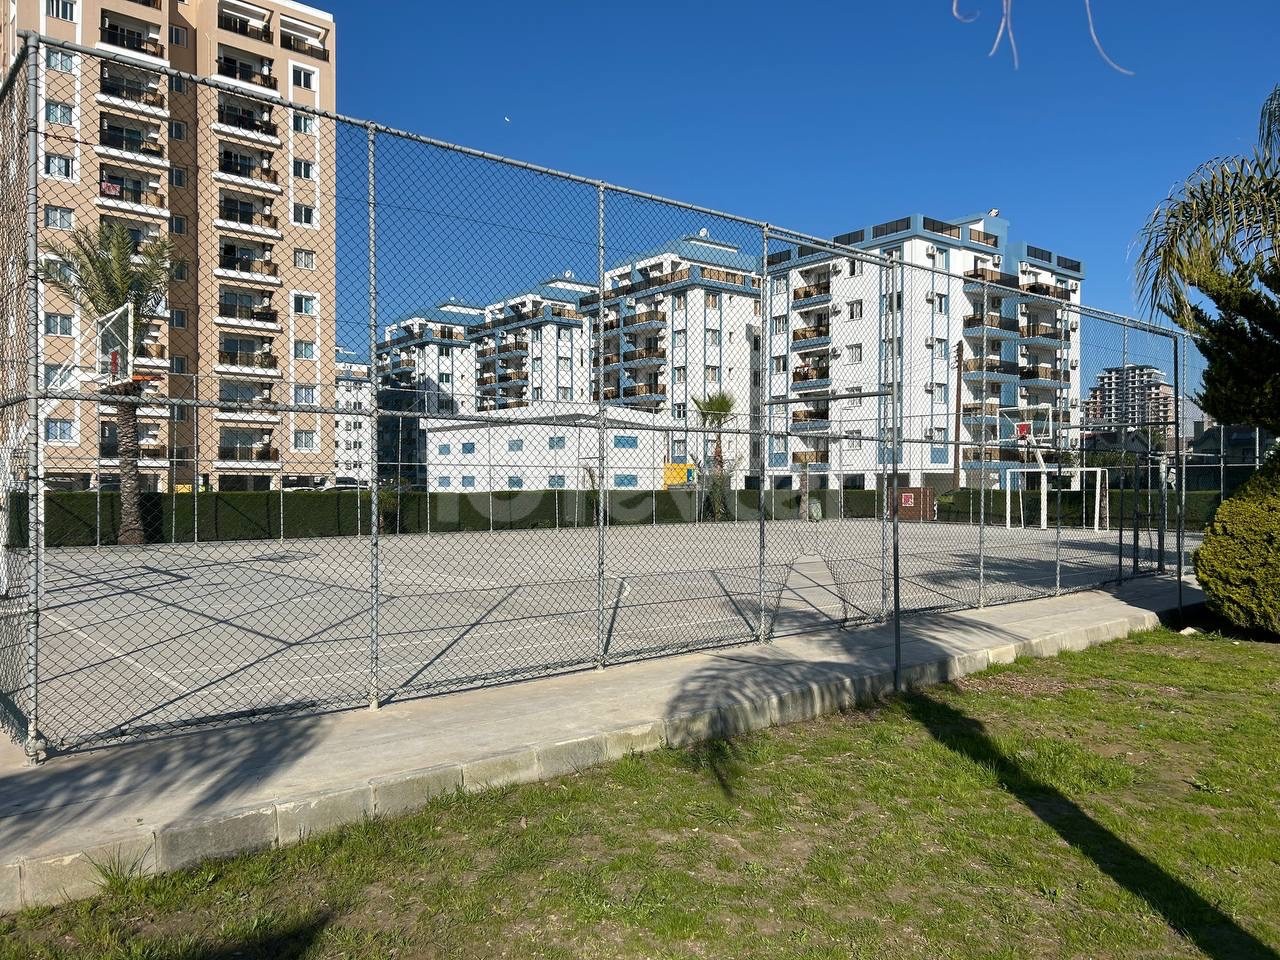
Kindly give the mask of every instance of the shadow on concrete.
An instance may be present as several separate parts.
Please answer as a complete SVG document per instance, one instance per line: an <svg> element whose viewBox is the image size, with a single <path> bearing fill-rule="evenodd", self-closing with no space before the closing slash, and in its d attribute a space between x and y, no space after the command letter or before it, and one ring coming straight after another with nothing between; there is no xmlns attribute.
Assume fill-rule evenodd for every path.
<svg viewBox="0 0 1280 960"><path fill-rule="evenodd" d="M145 954L164 960L301 960L306 957L332 919L329 914L320 914L314 917L276 929L224 942L216 946L184 946L172 949L160 948L157 952Z"/></svg>
<svg viewBox="0 0 1280 960"><path fill-rule="evenodd" d="M126 813L143 802L172 796L171 820L194 815L208 809L237 805L237 797L265 777L290 766L315 747L324 717L304 717L266 721L225 728L194 731L155 742L117 746L92 753L63 757L36 767L16 767L0 776L0 862L34 833L45 838L70 837L83 828L118 825L122 836L138 826Z"/></svg>
<svg viewBox="0 0 1280 960"><path fill-rule="evenodd" d="M987 734L982 723L947 704L920 693L910 693L903 698L908 711L938 743L995 773L1004 789L1115 882L1149 904L1180 935L1192 941L1208 957L1218 960L1252 958L1256 960L1279 960L1276 953L1182 881L1174 877L1086 813L1062 792L1030 775Z"/></svg>

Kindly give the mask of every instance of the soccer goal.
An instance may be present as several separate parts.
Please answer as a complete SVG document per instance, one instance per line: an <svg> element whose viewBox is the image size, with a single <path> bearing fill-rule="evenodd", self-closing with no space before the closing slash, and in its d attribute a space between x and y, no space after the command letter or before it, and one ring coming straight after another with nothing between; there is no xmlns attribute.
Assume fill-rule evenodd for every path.
<svg viewBox="0 0 1280 960"><path fill-rule="evenodd" d="M1027 527L1027 495L1030 478L1036 477L1038 492L1038 525L1040 529L1048 529L1048 500L1051 479L1066 481L1066 489L1073 492L1079 491L1082 511L1081 526L1086 529L1092 525L1095 531L1109 528L1109 498L1107 494L1107 470L1101 467L1066 467L1047 464L1044 457L1045 450L1061 455L1045 434L1037 435L1034 421L1022 420L1014 423L1014 439L1025 454L1024 458L1029 464L1024 467L1012 467L1002 472L1001 481L1005 496L1006 528ZM1053 427L1050 420L1046 426L1052 434Z"/></svg>

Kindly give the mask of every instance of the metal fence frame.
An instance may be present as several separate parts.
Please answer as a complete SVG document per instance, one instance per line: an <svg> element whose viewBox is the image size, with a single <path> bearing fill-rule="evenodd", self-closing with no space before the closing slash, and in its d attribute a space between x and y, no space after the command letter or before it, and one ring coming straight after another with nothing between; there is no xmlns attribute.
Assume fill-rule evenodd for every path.
<svg viewBox="0 0 1280 960"><path fill-rule="evenodd" d="M378 156L381 143L414 144L480 163L547 177L594 192L596 211L596 286L602 308L605 294L609 220L607 208L611 197L655 206L659 209L708 216L759 237L761 297L768 296L770 244L802 245L865 264L868 270L878 271L889 285L889 333L888 379L882 390L884 403L877 403L881 446L887 432L894 453L888 463L880 459L883 484L877 494L882 549L883 619L893 621L895 685L901 686L903 594L904 575L901 569L902 501L899 488L904 446L903 360L900 344L906 310L891 305L909 283L907 266L876 253L746 217L662 197L464 147L368 121L304 107L265 93L254 95L263 102L363 130L367 139L368 290L367 295L370 374L376 378L380 288L379 255ZM66 400L95 404L144 402L87 390L52 387L42 381L40 355L39 251L37 242L40 183L38 172L38 75L41 49L47 45L99 61L133 63L125 56L24 32L22 50L0 93L0 105L14 88L25 81L27 158L25 317L31 347L26 365L26 386L22 394L4 398L5 405L25 404L27 527L25 533L26 580L20 612L8 611L11 619L22 624L25 634L23 657L25 679L22 690L5 691L17 717L18 733L32 762L41 759L50 751L41 730L41 658L42 613L47 607L44 578L46 530L42 442L39 426L41 403ZM593 512L594 554L595 651L589 662L532 664L529 677L570 667L602 666L631 656L611 656L607 570L612 526L606 482L611 453L606 444L606 423L610 408L603 387L605 360L605 310L596 309L591 329L596 390L594 408L596 451L591 459L600 473L600 487ZM763 413L750 417L745 425L721 425L713 433L738 436L759 446L762 468L756 496L754 589L756 604L753 623L734 642L768 642L774 635L776 607L770 612L770 586L776 586L770 571L769 545L782 527L770 527L764 463L770 453L769 441L777 432ZM1185 556L1185 469L1181 431L1188 343L1179 331L1105 311L1069 304L1081 319L1151 336L1169 344L1172 351L1175 402L1173 468L1176 474L1175 573L1178 585L1178 604L1182 605ZM382 678L383 642L380 605L385 593L380 578L385 547L376 516L369 519L368 568L367 705L376 710L389 695ZM977 582L976 603L961 602L958 606L980 606L1009 599L990 596L989 539L994 528L987 513L991 489L980 489L976 530ZM1121 538L1116 575L1074 587L1062 585L1062 486L1059 481L1053 549L1054 582L1052 588L1028 595L1051 595L1125 579L1124 544ZM404 417L404 410L381 408L377 402L366 414L374 440L369 453L369 468L376 487L380 461L376 440L381 422ZM193 396L167 396L162 402L170 408L236 410L237 404L216 398ZM148 69L214 90L246 96L244 88L218 80L160 68ZM274 404L282 412L300 411L325 415L351 414L339 407L287 404ZM504 422L500 410L490 417L479 412L438 419L480 424ZM964 279L944 270L911 264L912 276L934 275L948 284ZM193 724L244 719L240 716L211 717L190 718ZM100 741L139 736L99 730ZM1163 519L1157 571L1165 568ZM1054 441L1061 452L1070 447L1070 439L1059 434ZM761 350L759 373L767 379L768 356ZM194 511L194 542L200 542L199 511ZM381 510L376 493L368 499L372 514ZM556 422L533 417L521 421L533 425ZM846 495L841 491L838 502L843 521ZM984 316L989 284L982 283ZM198 475L198 437L192 475ZM711 433L705 423L701 431L704 445ZM963 441L958 433L949 443L959 448ZM1138 573L1138 550L1133 550L1134 573ZM800 495L802 505L808 497L807 485ZM652 519L657 523L656 491ZM496 676L482 682L496 682L506 677ZM1061 481L1062 459L1058 458L1058 476ZM734 494L735 517L740 501ZM193 480L193 498L200 484ZM985 432L981 456L985 459Z"/></svg>

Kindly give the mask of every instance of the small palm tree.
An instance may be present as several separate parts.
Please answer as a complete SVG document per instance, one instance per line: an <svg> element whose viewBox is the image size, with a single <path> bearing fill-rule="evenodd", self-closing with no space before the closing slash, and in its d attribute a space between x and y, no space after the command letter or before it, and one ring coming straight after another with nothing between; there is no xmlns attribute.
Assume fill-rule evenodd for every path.
<svg viewBox="0 0 1280 960"><path fill-rule="evenodd" d="M1156 207L1139 237L1140 249L1136 271L1139 296L1149 310L1163 312L1185 327L1194 328L1186 289L1202 271L1226 268L1227 272L1257 259L1274 260L1280 247L1277 242L1280 237L1280 85L1276 86L1264 102L1259 123L1259 142L1252 155L1218 158L1205 162Z"/></svg>
<svg viewBox="0 0 1280 960"><path fill-rule="evenodd" d="M732 395L722 390L703 399L693 398L693 403L704 427L715 431L715 444L713 454L711 505L713 518L719 519L727 513L727 479L725 475L725 464L722 432L734 414L735 401Z"/></svg>
<svg viewBox="0 0 1280 960"><path fill-rule="evenodd" d="M105 223L97 229L77 229L66 243L48 242L43 249L53 259L42 266L40 279L72 300L85 317L101 317L130 305L135 321L133 328L134 342L125 346L135 356L139 351L141 318L155 315L165 299L172 270L172 244L166 237L138 244L125 227ZM120 526L118 542L123 545L141 545L144 541L140 507L141 485L138 464L140 451L136 403L123 402L115 406L120 468ZM110 392L126 398L141 396L142 382L130 380L110 388Z"/></svg>

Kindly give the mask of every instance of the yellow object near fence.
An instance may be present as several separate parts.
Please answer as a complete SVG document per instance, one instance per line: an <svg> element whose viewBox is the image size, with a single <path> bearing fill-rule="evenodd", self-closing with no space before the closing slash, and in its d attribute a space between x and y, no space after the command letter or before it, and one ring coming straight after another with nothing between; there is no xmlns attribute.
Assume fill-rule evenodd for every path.
<svg viewBox="0 0 1280 960"><path fill-rule="evenodd" d="M664 485L668 487L689 485L695 482L696 474L695 468L689 464L665 462Z"/></svg>

